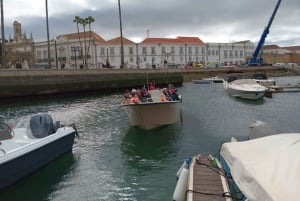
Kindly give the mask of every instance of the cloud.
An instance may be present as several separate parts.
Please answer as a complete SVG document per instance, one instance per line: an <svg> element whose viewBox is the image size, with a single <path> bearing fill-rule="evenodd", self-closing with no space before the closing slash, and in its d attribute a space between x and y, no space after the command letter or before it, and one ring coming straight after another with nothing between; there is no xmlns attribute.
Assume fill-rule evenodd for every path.
<svg viewBox="0 0 300 201"><path fill-rule="evenodd" d="M228 42L244 40L250 40L256 43L259 39L271 16L277 2L277 0L259 0L254 1L242 0L228 0L224 1L218 0L163 0L154 0L150 1L142 0L121 0L123 32L124 37L135 40L138 42L147 37L147 29L151 37L197 36L205 42ZM76 32L76 26L73 22L74 16L78 15L82 17L92 16L96 20L92 25L92 29L105 39L107 40L120 36L119 24L118 1L114 0L66 0L62 1L54 0L48 1L50 34L51 38L63 34ZM35 41L46 40L45 9L44 1L22 0L17 0L13 1L7 1L5 7L5 19L6 35L11 34L12 24L15 19L22 23L22 28L27 34L32 33ZM300 0L290 0L288 1L282 1L273 21L269 34L266 39L266 43L275 43L282 46L295 45L300 45L300 25L299 21L300 17Z"/></svg>

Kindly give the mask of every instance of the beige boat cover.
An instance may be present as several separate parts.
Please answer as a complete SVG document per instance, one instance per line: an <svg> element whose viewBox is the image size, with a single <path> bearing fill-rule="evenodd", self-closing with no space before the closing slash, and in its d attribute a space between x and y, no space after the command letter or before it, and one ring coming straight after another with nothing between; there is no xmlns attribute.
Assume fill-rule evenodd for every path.
<svg viewBox="0 0 300 201"><path fill-rule="evenodd" d="M278 134L241 142L232 142L223 144L221 150L221 155L225 160L230 168L233 178L240 189L249 200L254 201L277 201L300 200L300 133L288 133L284 134Z"/></svg>

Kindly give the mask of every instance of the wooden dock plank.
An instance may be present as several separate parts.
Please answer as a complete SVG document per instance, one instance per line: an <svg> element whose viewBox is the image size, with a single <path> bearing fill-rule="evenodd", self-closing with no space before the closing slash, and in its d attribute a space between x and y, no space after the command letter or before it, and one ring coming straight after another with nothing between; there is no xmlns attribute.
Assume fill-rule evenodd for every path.
<svg viewBox="0 0 300 201"><path fill-rule="evenodd" d="M226 201L226 198L221 196L224 191L221 180L220 175L217 169L211 169L212 163L208 155L201 155L196 158L198 159L194 161L193 172L193 192L187 192L194 194L190 197L192 197L192 201Z"/></svg>

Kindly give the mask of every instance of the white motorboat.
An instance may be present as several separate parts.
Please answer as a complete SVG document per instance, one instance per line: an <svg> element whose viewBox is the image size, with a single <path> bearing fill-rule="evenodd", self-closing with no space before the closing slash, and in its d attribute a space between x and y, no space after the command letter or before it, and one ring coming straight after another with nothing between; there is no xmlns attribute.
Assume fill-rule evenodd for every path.
<svg viewBox="0 0 300 201"><path fill-rule="evenodd" d="M223 83L224 81L224 79L222 78L220 78L216 76L207 78L203 79L206 80L210 81L210 83Z"/></svg>
<svg viewBox="0 0 300 201"><path fill-rule="evenodd" d="M300 133L282 133L276 134L268 123L257 121L250 125L250 129L249 140L239 141L234 138L229 142L222 144L218 157L205 154L200 154L192 160L188 159L185 161L178 171L179 177L173 196L173 200L179 201L206 200L224 200L229 201L233 200L274 201L299 200L299 196L300 182L299 178L300 170L300 159L299 155L300 149Z"/></svg>
<svg viewBox="0 0 300 201"><path fill-rule="evenodd" d="M46 114L38 114L31 117L29 128L12 128L5 120L3 116L0 117L0 190L1 190L13 184L24 177L32 173L46 164L64 154L72 150L74 138L77 133L76 129L74 125L66 126L60 126L59 122L54 123L50 115Z"/></svg>
<svg viewBox="0 0 300 201"><path fill-rule="evenodd" d="M192 82L195 84L206 84L219 83L223 83L224 81L224 79L222 78L220 78L216 76L212 77L196 80L192 80Z"/></svg>
<svg viewBox="0 0 300 201"><path fill-rule="evenodd" d="M229 178L232 177L232 181L230 185L234 188L236 192L240 191L242 195L244 195L247 200L264 200L268 201L283 200L299 200L299 196L300 182L299 178L300 170L300 160L299 156L300 148L300 133L280 133L282 134L277 134L245 141L224 143L221 149L221 160L226 174Z"/></svg>
<svg viewBox="0 0 300 201"><path fill-rule="evenodd" d="M156 128L164 125L168 125L176 123L180 118L180 112L181 100L171 101L161 101L161 91L157 89L155 90L150 90L151 97L145 102L128 103L124 104L123 102L122 106L125 110L128 116L130 124L133 126L137 126L143 129L148 130Z"/></svg>
<svg viewBox="0 0 300 201"><path fill-rule="evenodd" d="M260 99L264 96L267 89L267 88L257 83L255 80L251 79L238 79L230 82L228 81L223 82L224 86L224 87L228 93L229 94L234 97L244 99L252 100L256 100Z"/></svg>
<svg viewBox="0 0 300 201"><path fill-rule="evenodd" d="M271 86L275 86L276 84L275 80L273 79L268 79L267 75L264 73L254 73L251 78L252 79L254 79L257 83L267 87Z"/></svg>

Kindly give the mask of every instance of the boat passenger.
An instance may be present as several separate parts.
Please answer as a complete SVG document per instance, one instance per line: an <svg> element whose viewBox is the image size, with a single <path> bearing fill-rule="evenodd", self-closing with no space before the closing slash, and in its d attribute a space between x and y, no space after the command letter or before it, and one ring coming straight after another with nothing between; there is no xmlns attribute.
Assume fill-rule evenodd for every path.
<svg viewBox="0 0 300 201"><path fill-rule="evenodd" d="M131 95L134 96L136 95L136 89L132 89L131 91Z"/></svg>
<svg viewBox="0 0 300 201"><path fill-rule="evenodd" d="M160 101L162 102L166 102L167 100L166 96L162 93L161 92Z"/></svg>
<svg viewBox="0 0 300 201"><path fill-rule="evenodd" d="M122 104L128 104L129 103L131 98L132 98L131 92L129 90L125 90L125 93L123 97L122 98Z"/></svg>
<svg viewBox="0 0 300 201"><path fill-rule="evenodd" d="M168 92L167 88L163 88L162 91L162 92L168 101L169 99L170 101L170 94Z"/></svg>
<svg viewBox="0 0 300 201"><path fill-rule="evenodd" d="M147 99L145 95L144 95L140 89L137 89L136 92L136 94L141 102L146 102L146 98Z"/></svg>
<svg viewBox="0 0 300 201"><path fill-rule="evenodd" d="M169 90L170 98L172 101L179 101L180 99L176 92L174 88L172 88Z"/></svg>
<svg viewBox="0 0 300 201"><path fill-rule="evenodd" d="M150 81L149 90L155 90L156 89L155 84L155 82L153 80L151 83Z"/></svg>
<svg viewBox="0 0 300 201"><path fill-rule="evenodd" d="M139 103L140 101L139 97L137 96L139 95L134 95L136 96L132 96L131 101L131 103Z"/></svg>

